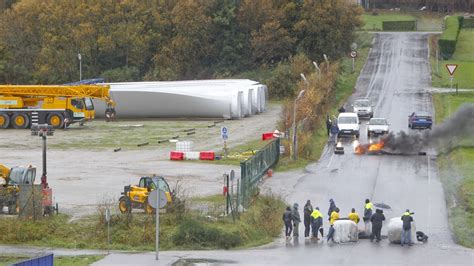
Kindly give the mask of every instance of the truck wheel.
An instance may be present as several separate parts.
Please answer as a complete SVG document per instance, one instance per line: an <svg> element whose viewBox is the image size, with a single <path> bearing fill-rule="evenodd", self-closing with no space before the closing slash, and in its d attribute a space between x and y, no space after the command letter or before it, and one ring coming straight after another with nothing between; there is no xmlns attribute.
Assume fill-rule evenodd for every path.
<svg viewBox="0 0 474 266"><path fill-rule="evenodd" d="M5 113L0 113L0 128L5 129L9 127L10 121L10 117Z"/></svg>
<svg viewBox="0 0 474 266"><path fill-rule="evenodd" d="M155 209L149 204L148 205L148 201L147 200L144 204L144 207L145 213L150 214L151 214L155 213Z"/></svg>
<svg viewBox="0 0 474 266"><path fill-rule="evenodd" d="M30 123L30 120L27 114L22 113L18 113L13 115L11 120L12 126L13 128L18 129L24 129L28 127Z"/></svg>
<svg viewBox="0 0 474 266"><path fill-rule="evenodd" d="M62 128L64 125L64 117L62 114L58 113L52 113L48 115L47 119L47 123L55 128Z"/></svg>
<svg viewBox="0 0 474 266"><path fill-rule="evenodd" d="M122 213L127 213L131 212L131 208L130 203L128 199L124 197L121 197L119 201L119 209L121 212Z"/></svg>

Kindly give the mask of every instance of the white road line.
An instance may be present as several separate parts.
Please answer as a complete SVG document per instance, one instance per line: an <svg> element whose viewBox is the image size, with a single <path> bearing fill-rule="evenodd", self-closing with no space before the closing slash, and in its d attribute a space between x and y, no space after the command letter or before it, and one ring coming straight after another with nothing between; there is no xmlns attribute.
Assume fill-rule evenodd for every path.
<svg viewBox="0 0 474 266"><path fill-rule="evenodd" d="M330 160L327 166L326 166L328 169L333 159L334 155L334 153L332 153Z"/></svg>
<svg viewBox="0 0 474 266"><path fill-rule="evenodd" d="M428 160L428 219L427 232L429 236L430 234L430 229L431 211L431 173L430 175L431 169L430 161L430 157L429 155L427 156Z"/></svg>

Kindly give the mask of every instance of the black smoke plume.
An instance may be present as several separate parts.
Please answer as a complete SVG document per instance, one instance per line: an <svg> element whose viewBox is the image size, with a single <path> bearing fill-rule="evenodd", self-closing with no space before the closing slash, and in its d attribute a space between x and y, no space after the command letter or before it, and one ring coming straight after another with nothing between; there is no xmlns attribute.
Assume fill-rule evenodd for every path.
<svg viewBox="0 0 474 266"><path fill-rule="evenodd" d="M384 138L385 148L404 153L410 153L425 150L429 147L445 150L449 150L461 146L474 146L474 103L469 103L467 104L463 104L455 113L440 124L433 126L432 130L416 131L405 132L401 131L397 133L392 132Z"/></svg>

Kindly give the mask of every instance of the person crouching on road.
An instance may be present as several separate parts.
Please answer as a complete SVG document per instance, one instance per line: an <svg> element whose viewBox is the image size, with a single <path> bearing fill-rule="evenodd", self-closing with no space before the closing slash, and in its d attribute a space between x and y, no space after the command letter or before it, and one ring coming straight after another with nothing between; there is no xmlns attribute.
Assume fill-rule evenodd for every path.
<svg viewBox="0 0 474 266"><path fill-rule="evenodd" d="M319 228L322 227L323 223L323 218L321 212L320 212L318 207L316 207L311 214L310 218L311 220L312 234L312 238L319 240L318 235Z"/></svg>
<svg viewBox="0 0 474 266"><path fill-rule="evenodd" d="M374 238L376 238L376 242L379 242L381 239L381 232L383 221L385 220L385 216L383 215L383 211L380 209L376 209L376 210L375 214L373 214L370 220L372 223L372 233L370 237L371 242L373 242Z"/></svg>
<svg viewBox="0 0 474 266"><path fill-rule="evenodd" d="M304 234L305 238L309 238L311 226L311 215L313 211L313 208L309 199L307 201L304 207L304 222L305 230Z"/></svg>
<svg viewBox="0 0 474 266"><path fill-rule="evenodd" d="M288 241L291 237L291 233L293 228L292 225L292 217L291 208L288 206L286 209L286 210L283 215L283 219L285 226L285 232L286 238Z"/></svg>
<svg viewBox="0 0 474 266"><path fill-rule="evenodd" d="M355 208L352 208L351 213L349 213L348 218L349 220L353 221L357 224L358 224L360 220L359 215L359 214L355 212Z"/></svg>
<svg viewBox="0 0 474 266"><path fill-rule="evenodd" d="M404 246L404 244L408 244L410 246L412 245L411 238L411 224L413 221L413 217L411 216L412 212L411 214L408 208L405 213L401 216L401 220L403 221L403 225L401 237L401 246Z"/></svg>
<svg viewBox="0 0 474 266"><path fill-rule="evenodd" d="M331 213L330 220L330 227L327 238L327 242L329 242L329 240L333 240L331 241L334 242L334 235L335 231L334 226L334 222L339 219L339 208L336 207L334 211Z"/></svg>
<svg viewBox="0 0 474 266"><path fill-rule="evenodd" d="M293 227L294 225L293 232L293 237L298 238L299 236L299 225L301 222L300 216L298 208L299 207L298 203L294 203L292 213Z"/></svg>

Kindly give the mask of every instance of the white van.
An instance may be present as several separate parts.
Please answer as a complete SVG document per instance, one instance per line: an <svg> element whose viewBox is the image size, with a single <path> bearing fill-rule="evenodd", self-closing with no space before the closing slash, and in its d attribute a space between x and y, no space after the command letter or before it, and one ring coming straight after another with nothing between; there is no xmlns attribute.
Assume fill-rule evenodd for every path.
<svg viewBox="0 0 474 266"><path fill-rule="evenodd" d="M357 113L345 112L344 113L340 113L337 120L337 124L339 129L339 132L338 137L352 136L356 136L356 138L359 138L360 133L359 126L359 119Z"/></svg>

